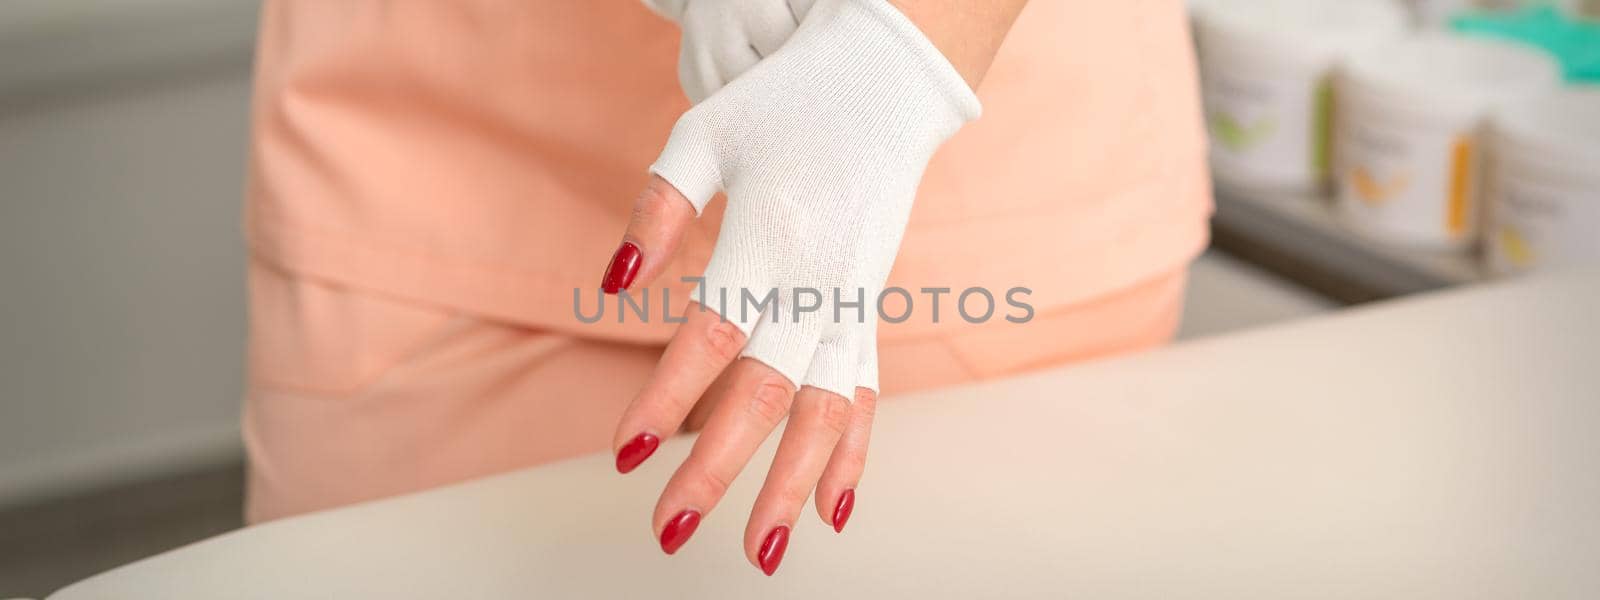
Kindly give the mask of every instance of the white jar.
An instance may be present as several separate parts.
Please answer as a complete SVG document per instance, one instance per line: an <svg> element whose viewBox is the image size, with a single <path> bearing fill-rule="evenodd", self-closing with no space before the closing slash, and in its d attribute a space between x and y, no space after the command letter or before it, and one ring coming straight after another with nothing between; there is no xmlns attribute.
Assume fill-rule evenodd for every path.
<svg viewBox="0 0 1600 600"><path fill-rule="evenodd" d="M1444 250L1464 250L1477 240L1480 218L1479 186L1481 155L1479 132L1494 107L1541 96L1559 87L1561 71L1553 59L1539 50L1509 42L1438 34L1425 34L1367 52L1348 61L1336 79L1338 115L1335 136L1336 177L1339 188L1337 203L1347 223L1373 237L1415 247Z"/></svg>
<svg viewBox="0 0 1600 600"><path fill-rule="evenodd" d="M1520 7L1520 0L1404 0L1413 16L1414 22L1418 28L1430 30L1448 30L1452 17L1470 10L1498 10L1515 9Z"/></svg>
<svg viewBox="0 0 1600 600"><path fill-rule="evenodd" d="M1412 13L1414 23L1420 28L1437 30L1445 28L1451 15L1460 10L1467 7L1470 3L1465 0L1406 0L1406 4Z"/></svg>
<svg viewBox="0 0 1600 600"><path fill-rule="evenodd" d="M1571 89L1502 109L1492 118L1489 136L1489 169L1485 188L1489 215L1485 234L1489 264L1495 272L1505 274L1552 266L1600 265L1600 88L1583 90Z"/></svg>
<svg viewBox="0 0 1600 600"><path fill-rule="evenodd" d="M1349 54L1395 40L1406 32L1406 13L1391 0L1198 0L1193 9L1212 166L1219 179L1241 186L1309 189L1327 183L1331 102L1328 79L1336 62Z"/></svg>

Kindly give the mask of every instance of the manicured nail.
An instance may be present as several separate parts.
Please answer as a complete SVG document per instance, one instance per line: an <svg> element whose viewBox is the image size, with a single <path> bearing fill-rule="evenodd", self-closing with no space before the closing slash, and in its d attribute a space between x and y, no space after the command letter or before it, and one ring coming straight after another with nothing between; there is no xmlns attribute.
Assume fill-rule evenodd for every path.
<svg viewBox="0 0 1600 600"><path fill-rule="evenodd" d="M602 280L602 290L608 294L615 294L630 287L635 279L641 264L642 255L638 247L633 242L623 242L616 252Z"/></svg>
<svg viewBox="0 0 1600 600"><path fill-rule="evenodd" d="M852 488L843 492L838 500L832 517L833 527L837 534L841 532L852 513L855 499L855 492Z"/></svg>
<svg viewBox="0 0 1600 600"><path fill-rule="evenodd" d="M790 528L786 526L779 526L770 532L763 543L757 557L762 571L768 576L773 575L778 568L784 556L789 540Z"/></svg>
<svg viewBox="0 0 1600 600"><path fill-rule="evenodd" d="M663 529L660 538L660 544L663 551L669 555L674 554L693 534L701 520L701 513L691 510L685 510L669 521Z"/></svg>
<svg viewBox="0 0 1600 600"><path fill-rule="evenodd" d="M659 446L660 440L657 436L647 433L642 433L637 436L627 443L617 452L615 461L617 472L626 474L634 470L654 453Z"/></svg>

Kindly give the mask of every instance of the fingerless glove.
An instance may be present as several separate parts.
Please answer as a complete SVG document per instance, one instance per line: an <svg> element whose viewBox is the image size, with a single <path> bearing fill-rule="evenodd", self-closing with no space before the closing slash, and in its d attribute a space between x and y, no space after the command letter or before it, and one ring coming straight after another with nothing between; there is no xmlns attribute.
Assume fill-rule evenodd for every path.
<svg viewBox="0 0 1600 600"><path fill-rule="evenodd" d="M876 333L879 297L900 244L921 177L935 150L982 110L976 96L954 68L912 22L885 0L818 0L787 42L682 116L652 171L676 187L700 211L719 190L727 192L728 206L698 300L750 335L744 354L770 365L797 385L809 385L853 398L856 386L877 390Z"/></svg>

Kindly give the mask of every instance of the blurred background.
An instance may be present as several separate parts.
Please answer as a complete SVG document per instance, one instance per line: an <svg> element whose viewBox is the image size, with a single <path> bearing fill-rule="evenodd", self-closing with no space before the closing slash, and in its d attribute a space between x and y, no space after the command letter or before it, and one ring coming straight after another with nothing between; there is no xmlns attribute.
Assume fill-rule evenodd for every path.
<svg viewBox="0 0 1600 600"><path fill-rule="evenodd" d="M0 347L0 595L43 595L78 578L240 526L242 459L238 428L245 326L244 250L240 229L256 2L245 0L5 0L0 5ZM1574 263L1600 263L1599 97L1584 87L1600 78L1600 1L1196 0L1192 5L1218 187L1214 248L1195 266L1182 338L1209 336L1332 311L1340 307Z"/></svg>

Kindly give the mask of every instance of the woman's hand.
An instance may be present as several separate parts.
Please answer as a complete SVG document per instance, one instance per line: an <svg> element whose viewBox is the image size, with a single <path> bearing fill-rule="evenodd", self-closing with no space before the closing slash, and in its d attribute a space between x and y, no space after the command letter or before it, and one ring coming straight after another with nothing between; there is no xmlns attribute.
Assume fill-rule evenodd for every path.
<svg viewBox="0 0 1600 600"><path fill-rule="evenodd" d="M716 406L687 460L675 472L657 504L652 524L664 551L675 553L719 500L759 446L787 415L789 422L747 526L744 545L748 559L769 575L777 568L803 504L814 488L819 516L838 531L846 524L863 467L875 400L877 299L893 262L923 170L939 145L980 112L978 102L962 75L905 15L882 0L819 0L787 44L682 116L653 172L657 175L637 202L634 218L604 283L610 293L656 277L674 254L686 226L718 191L727 191L728 209L699 296L650 379L621 420L614 442L619 472L631 471L681 426L698 401Z"/></svg>
<svg viewBox="0 0 1600 600"><path fill-rule="evenodd" d="M659 500L651 523L664 551L671 554L686 542L703 516L709 513L758 448L785 417L789 418L778 450L749 519L743 545L751 562L770 575L777 567L795 523L814 488L817 515L837 531L842 531L854 506L855 489L863 473L877 394L869 387L854 387L851 397L809 386L798 388L792 380L757 358L743 357L749 337L737 324L693 303L648 382L622 417L613 443L619 472L630 472L653 453L660 441L678 431L697 402L715 407L687 460L677 469ZM667 182L656 176L637 202L636 216L625 239L639 247L661 249L646 253L639 281L652 280L680 241L682 232L695 215L692 205Z"/></svg>

